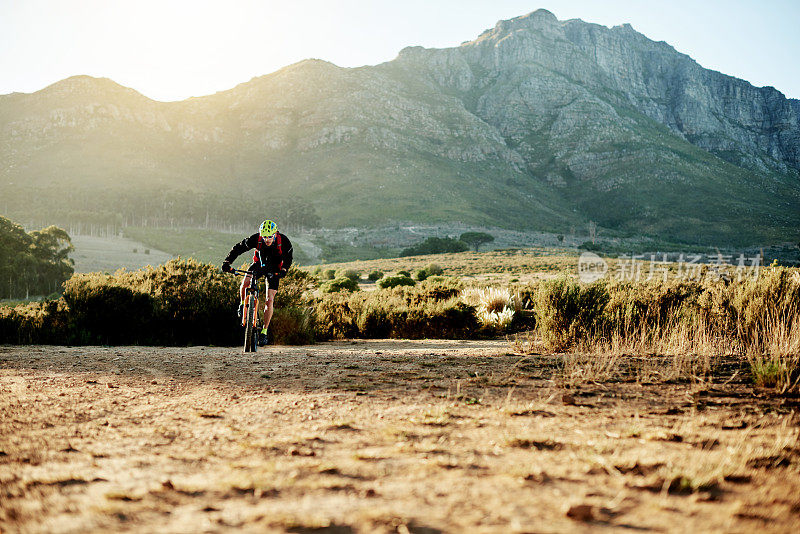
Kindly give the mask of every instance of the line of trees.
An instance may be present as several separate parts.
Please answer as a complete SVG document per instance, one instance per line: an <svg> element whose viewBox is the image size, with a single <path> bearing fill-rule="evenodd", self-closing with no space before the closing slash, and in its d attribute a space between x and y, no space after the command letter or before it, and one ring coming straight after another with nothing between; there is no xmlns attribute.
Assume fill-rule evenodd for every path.
<svg viewBox="0 0 800 534"><path fill-rule="evenodd" d="M73 261L67 256L73 249L69 235L64 229L54 226L28 233L18 224L0 215L0 298L27 298L31 295L44 295L51 294L59 290L61 286L74 272Z"/></svg>
<svg viewBox="0 0 800 534"><path fill-rule="evenodd" d="M292 231L320 227L321 221L312 203L299 199L287 198L273 199L250 195L223 195L185 190L92 189L59 187L39 188L20 186L10 186L3 189L0 210L30 227L53 223L68 229L73 234L116 235L125 227L185 227L204 228L227 231L236 231L256 225L267 217L281 221L281 226Z"/></svg>
<svg viewBox="0 0 800 534"><path fill-rule="evenodd" d="M405 249L400 253L400 257L446 253L455 253L465 251L472 247L476 253L481 245L487 243L494 241L494 237L489 234L481 232L465 232L457 239L447 237L443 238L435 237L429 237L422 242L414 246Z"/></svg>

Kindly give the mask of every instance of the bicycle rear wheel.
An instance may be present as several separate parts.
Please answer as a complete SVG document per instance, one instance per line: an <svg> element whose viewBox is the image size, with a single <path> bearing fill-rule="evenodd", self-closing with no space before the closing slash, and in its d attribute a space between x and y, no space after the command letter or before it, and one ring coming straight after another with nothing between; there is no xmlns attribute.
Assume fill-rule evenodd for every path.
<svg viewBox="0 0 800 534"><path fill-rule="evenodd" d="M257 351L256 334L254 327L255 301L253 294L248 294L246 298L245 309L245 327L244 352L253 352Z"/></svg>

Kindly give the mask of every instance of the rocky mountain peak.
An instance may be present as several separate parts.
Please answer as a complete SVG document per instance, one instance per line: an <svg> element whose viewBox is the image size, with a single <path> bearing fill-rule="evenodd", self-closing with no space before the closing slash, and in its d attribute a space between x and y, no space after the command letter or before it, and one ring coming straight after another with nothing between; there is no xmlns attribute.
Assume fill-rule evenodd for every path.
<svg viewBox="0 0 800 534"><path fill-rule="evenodd" d="M96 93L110 90L116 91L130 92L134 90L122 86L110 79L105 77L95 77L87 75L76 75L51 84L38 92L43 93L68 93L75 94Z"/></svg>
<svg viewBox="0 0 800 534"><path fill-rule="evenodd" d="M531 13L510 19L507 21L500 21L510 23L511 26L520 27L538 27L556 24L559 22L556 16L551 12L545 9L539 9Z"/></svg>

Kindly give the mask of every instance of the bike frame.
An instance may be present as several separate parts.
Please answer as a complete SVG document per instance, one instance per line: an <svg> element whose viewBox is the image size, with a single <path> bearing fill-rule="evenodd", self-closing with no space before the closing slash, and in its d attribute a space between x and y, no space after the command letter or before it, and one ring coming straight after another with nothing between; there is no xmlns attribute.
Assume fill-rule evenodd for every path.
<svg viewBox="0 0 800 534"><path fill-rule="evenodd" d="M258 298L259 294L258 285L258 279L252 271L234 269L230 272L239 275L251 277L250 284L245 290L245 295L242 319L242 325L245 329L244 352L256 352L258 344L257 339L258 334L257 330L258 316L257 312L259 303Z"/></svg>

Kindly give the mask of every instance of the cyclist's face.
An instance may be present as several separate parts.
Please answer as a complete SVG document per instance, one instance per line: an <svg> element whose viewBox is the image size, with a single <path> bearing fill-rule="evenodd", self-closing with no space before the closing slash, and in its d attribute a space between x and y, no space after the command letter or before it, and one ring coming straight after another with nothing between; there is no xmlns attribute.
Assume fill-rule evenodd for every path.
<svg viewBox="0 0 800 534"><path fill-rule="evenodd" d="M273 235L266 237L264 237L264 240L267 245L271 245L274 241L275 238L274 233Z"/></svg>

